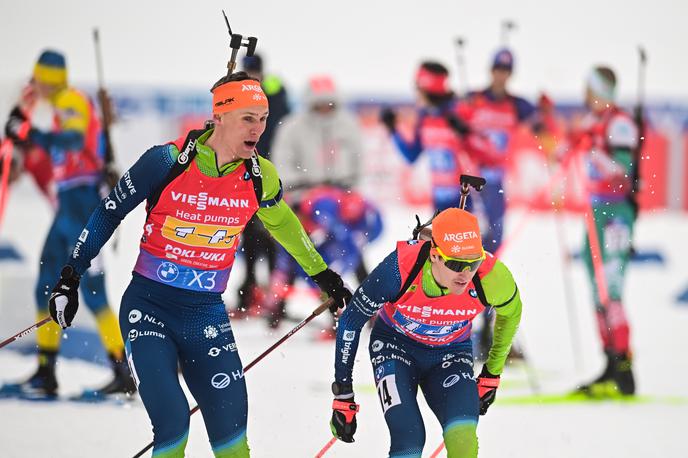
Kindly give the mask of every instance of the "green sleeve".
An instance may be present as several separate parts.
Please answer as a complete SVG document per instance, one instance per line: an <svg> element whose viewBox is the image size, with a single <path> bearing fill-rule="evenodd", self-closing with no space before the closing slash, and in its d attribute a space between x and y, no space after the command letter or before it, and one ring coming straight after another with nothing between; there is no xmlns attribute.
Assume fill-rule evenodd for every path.
<svg viewBox="0 0 688 458"><path fill-rule="evenodd" d="M327 269L327 265L315 248L300 222L292 210L284 201L280 200L276 205L258 210L257 215L265 227L270 233L294 258L310 277ZM260 164L263 177L263 201L274 199L280 191L279 177L273 164L265 158L260 157Z"/></svg>
<svg viewBox="0 0 688 458"><path fill-rule="evenodd" d="M481 279L486 298L494 307L496 314L493 333L493 340L486 363L489 372L495 375L501 375L521 318L522 304L517 286L510 271L501 261L497 260L493 269Z"/></svg>

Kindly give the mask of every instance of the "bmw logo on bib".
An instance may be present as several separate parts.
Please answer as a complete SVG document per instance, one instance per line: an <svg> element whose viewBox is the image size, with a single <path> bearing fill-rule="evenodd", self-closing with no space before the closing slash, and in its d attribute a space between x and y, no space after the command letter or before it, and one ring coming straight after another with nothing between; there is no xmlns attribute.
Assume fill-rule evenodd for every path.
<svg viewBox="0 0 688 458"><path fill-rule="evenodd" d="M169 262L164 262L159 265L157 271L157 275L160 280L164 282L173 282L178 277L179 273L178 267L174 264Z"/></svg>
<svg viewBox="0 0 688 458"><path fill-rule="evenodd" d="M477 292L473 289L469 289L469 295L474 298L477 298L478 296Z"/></svg>

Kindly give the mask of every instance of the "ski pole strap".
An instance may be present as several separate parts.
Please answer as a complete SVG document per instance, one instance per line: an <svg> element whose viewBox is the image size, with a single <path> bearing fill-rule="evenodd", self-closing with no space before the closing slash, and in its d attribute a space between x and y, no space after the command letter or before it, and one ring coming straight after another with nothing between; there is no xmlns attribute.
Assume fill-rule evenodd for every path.
<svg viewBox="0 0 688 458"><path fill-rule="evenodd" d="M337 411L343 414L347 423L351 423L355 415L359 412L360 408L359 404L352 402L350 402L334 399L332 405L332 409Z"/></svg>
<svg viewBox="0 0 688 458"><path fill-rule="evenodd" d="M500 378L498 377L479 377L479 384L481 387L492 388L496 388L498 387L500 382Z"/></svg>

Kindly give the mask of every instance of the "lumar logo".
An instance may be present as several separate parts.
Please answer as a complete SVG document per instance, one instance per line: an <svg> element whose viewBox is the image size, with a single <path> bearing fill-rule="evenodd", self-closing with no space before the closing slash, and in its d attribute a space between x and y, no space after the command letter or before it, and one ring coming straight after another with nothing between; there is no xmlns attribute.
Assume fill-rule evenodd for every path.
<svg viewBox="0 0 688 458"><path fill-rule="evenodd" d="M177 202L187 203L185 204L195 205L197 210L205 210L208 206L235 208L249 208L249 199L231 199L210 196L205 191L198 194L190 194L180 193L172 191L172 199Z"/></svg>
<svg viewBox="0 0 688 458"><path fill-rule="evenodd" d="M233 103L235 100L235 98L233 97L216 102L214 105L217 107Z"/></svg>
<svg viewBox="0 0 688 458"><path fill-rule="evenodd" d="M479 238L475 231L466 231L468 232L448 233L444 234L444 240L445 242L449 241L454 242L460 242L464 240L475 239Z"/></svg>
<svg viewBox="0 0 688 458"><path fill-rule="evenodd" d="M262 92L261 86L258 84L242 84L242 92L251 91Z"/></svg>

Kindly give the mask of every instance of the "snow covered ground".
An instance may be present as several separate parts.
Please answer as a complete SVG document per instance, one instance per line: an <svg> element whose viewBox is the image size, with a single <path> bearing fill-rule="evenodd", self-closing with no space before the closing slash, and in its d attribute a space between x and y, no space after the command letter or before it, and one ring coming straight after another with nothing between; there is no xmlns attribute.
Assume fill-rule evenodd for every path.
<svg viewBox="0 0 688 458"><path fill-rule="evenodd" d="M688 413L688 358L681 356L688 319L688 307L676 304L674 297L688 285L688 245L684 242L688 227L688 216L661 212L643 216L637 227L637 247L642 250L658 250L666 257L666 264L634 263L629 271L626 289L639 393L649 397L649 402L620 404L514 405L499 400L530 393L528 379L522 366L507 367L496 403L479 423L480 457L675 457L688 456L683 439ZM504 259L518 281L524 303L523 323L518 334L543 393L561 393L597 375L602 363L588 287L581 262L572 261L567 272L573 291L572 309L568 311L564 293L561 251L557 243L555 219L550 215L535 215L505 252ZM313 457L331 437L328 426L331 398L329 387L333 373L333 344L315 340L323 320L307 326L245 375L249 392L249 442L255 457ZM131 457L153 438L146 414L140 400L126 405L85 405L61 401L51 403L0 400L0 457ZM20 183L12 197L1 241L12 243L25 260L0 263L0 337L12 334L33 321L32 287L38 251L51 211L34 199L23 198L26 183ZM384 457L390 442L373 387L366 342L362 342L357 357L355 388L361 407L355 444L336 443L325 457ZM125 287L135 255L144 213L140 212L126 220L120 232L120 251L106 251L109 294L114 305ZM107 368L76 359L62 359L57 369L63 395L69 395L104 382L109 376ZM365 252L371 268L393 247L393 240L408 238L415 210L385 205L386 234ZM287 322L273 335L257 320L234 323L235 335L245 365L290 328ZM36 358L13 351L28 338L0 350L0 381L20 379L33 371ZM189 457L211 457L201 415L193 415L187 453ZM568 250L576 251L582 243L582 223L571 214L562 220ZM441 430L422 400L427 432L426 457L441 441ZM316 304L309 295L301 295L291 303L292 314L305 317ZM574 314L581 347L574 352L571 343L570 314ZM84 306L77 317L77 325L88 329L93 323ZM241 269L238 265L226 298L229 303L235 298L231 292L241 282ZM509 214L508 229L517 226L524 213ZM30 218L25 209L28 204L38 205ZM668 396L681 398L669 402Z"/></svg>

